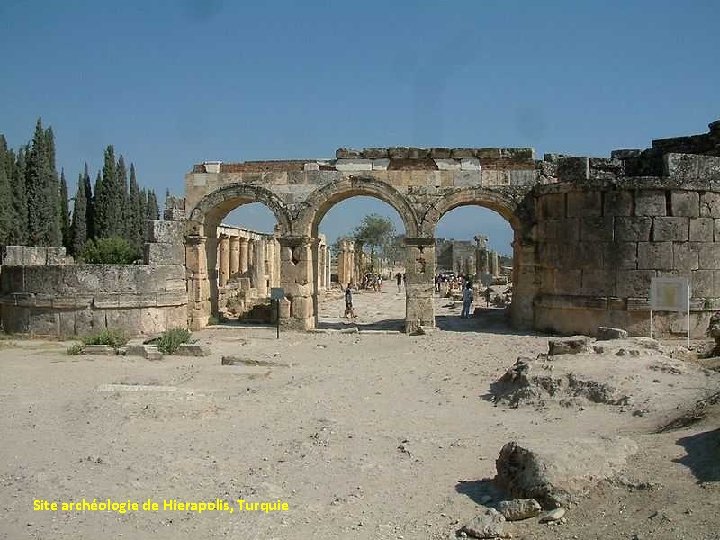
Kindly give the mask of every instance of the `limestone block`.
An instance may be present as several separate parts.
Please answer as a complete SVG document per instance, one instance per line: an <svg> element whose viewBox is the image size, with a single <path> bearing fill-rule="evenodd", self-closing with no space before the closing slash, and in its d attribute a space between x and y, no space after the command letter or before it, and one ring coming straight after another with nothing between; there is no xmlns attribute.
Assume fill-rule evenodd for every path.
<svg viewBox="0 0 720 540"><path fill-rule="evenodd" d="M582 271L578 269L569 269L565 270L557 271L555 278L555 292L562 294L577 294L581 286L581 279Z"/></svg>
<svg viewBox="0 0 720 540"><path fill-rule="evenodd" d="M672 242L638 242L638 269L648 269L669 270L673 269L673 259Z"/></svg>
<svg viewBox="0 0 720 540"><path fill-rule="evenodd" d="M637 242L624 242L616 241L611 243L607 243L602 246L603 256L603 265L607 270L618 269L637 269Z"/></svg>
<svg viewBox="0 0 720 540"><path fill-rule="evenodd" d="M583 217L602 216L602 211L601 196L600 192L594 191L589 192L579 191L567 193L567 217Z"/></svg>
<svg viewBox="0 0 720 540"><path fill-rule="evenodd" d="M653 220L653 225L652 240L657 241L687 241L689 236L689 218L683 217L655 217Z"/></svg>
<svg viewBox="0 0 720 540"><path fill-rule="evenodd" d="M360 150L344 148L340 148L336 150L336 159L359 158L362 153Z"/></svg>
<svg viewBox="0 0 720 540"><path fill-rule="evenodd" d="M675 192L671 192L671 211L673 216L695 217L699 217L699 194L696 192Z"/></svg>
<svg viewBox="0 0 720 540"><path fill-rule="evenodd" d="M585 336L571 336L573 337L557 338L550 338L548 341L548 355L570 355L586 353L590 352L590 345L593 340L589 337Z"/></svg>
<svg viewBox="0 0 720 540"><path fill-rule="evenodd" d="M185 226L185 221L152 220L147 220L147 242L168 243L177 243L182 244L184 240Z"/></svg>
<svg viewBox="0 0 720 540"><path fill-rule="evenodd" d="M46 250L47 259L46 257L46 264L51 265L59 265L68 264L68 259L65 247L48 247Z"/></svg>
<svg viewBox="0 0 720 540"><path fill-rule="evenodd" d="M451 148L441 148L430 148L430 157L434 159L446 159L451 157Z"/></svg>
<svg viewBox="0 0 720 540"><path fill-rule="evenodd" d="M720 270L717 270L713 271L714 278L713 279L714 288L713 293L713 297L718 298L720 298Z"/></svg>
<svg viewBox="0 0 720 540"><path fill-rule="evenodd" d="M434 160L437 166L438 170L461 170L461 162L457 160L453 159L445 158L436 158Z"/></svg>
<svg viewBox="0 0 720 540"><path fill-rule="evenodd" d="M577 243L572 250L560 249L569 254L570 266L573 267L587 267L599 269L602 267L602 250L600 250L594 241Z"/></svg>
<svg viewBox="0 0 720 540"><path fill-rule="evenodd" d="M372 159L372 170L379 170L384 171L388 170L390 163L390 159L385 158Z"/></svg>
<svg viewBox="0 0 720 540"><path fill-rule="evenodd" d="M699 213L700 217L720 218L720 193L714 192L705 192L700 195L699 206Z"/></svg>
<svg viewBox="0 0 720 540"><path fill-rule="evenodd" d="M502 148L477 148L473 150L473 155L483 160L496 160L502 158Z"/></svg>
<svg viewBox="0 0 720 540"><path fill-rule="evenodd" d="M577 243L580 239L580 220L577 218L568 218L561 221L558 231L558 240L565 243Z"/></svg>
<svg viewBox="0 0 720 540"><path fill-rule="evenodd" d="M469 158L476 157L475 149L471 148L452 148L451 151L451 157L457 159Z"/></svg>
<svg viewBox="0 0 720 540"><path fill-rule="evenodd" d="M633 196L631 191L609 191L604 194L604 216L631 216L633 209Z"/></svg>
<svg viewBox="0 0 720 540"><path fill-rule="evenodd" d="M282 298L279 302L279 314L281 319L289 319L291 314L291 301L286 298Z"/></svg>
<svg viewBox="0 0 720 540"><path fill-rule="evenodd" d="M368 159L337 159L335 166L338 171L369 171L373 169L373 161Z"/></svg>
<svg viewBox="0 0 720 540"><path fill-rule="evenodd" d="M465 158L461 159L461 170L474 171L481 171L481 166L479 158L470 157L472 158Z"/></svg>
<svg viewBox="0 0 720 540"><path fill-rule="evenodd" d="M287 296L291 297L306 296L311 296L313 287L311 283L291 283L285 282L283 284L284 292Z"/></svg>
<svg viewBox="0 0 720 540"><path fill-rule="evenodd" d="M617 272L617 296L623 298L648 298L652 279L655 275L655 272L651 270L621 270Z"/></svg>
<svg viewBox="0 0 720 540"><path fill-rule="evenodd" d="M597 341L604 341L616 339L625 339L629 336L627 330L621 328L617 328L607 327L602 326L597 328Z"/></svg>
<svg viewBox="0 0 720 540"><path fill-rule="evenodd" d="M505 525L506 519L499 511L493 508L483 508L479 514L461 528L461 532L466 536L474 538L511 538L511 533L505 531Z"/></svg>
<svg viewBox="0 0 720 540"><path fill-rule="evenodd" d="M181 356L207 356L211 353L207 348L199 344L195 343L185 343L180 345L177 349L174 354Z"/></svg>
<svg viewBox="0 0 720 540"><path fill-rule="evenodd" d="M581 225L580 240L587 242L609 242L613 240L614 236L614 217L584 217L580 219ZM593 215L589 213L586 215Z"/></svg>
<svg viewBox="0 0 720 540"><path fill-rule="evenodd" d="M692 271L691 276L691 297L712 297L714 293L714 270L703 270L701 269Z"/></svg>
<svg viewBox="0 0 720 540"><path fill-rule="evenodd" d="M589 158L585 157L565 157L559 159L558 162L557 176L560 181L569 182L575 182L589 179Z"/></svg>
<svg viewBox="0 0 720 540"><path fill-rule="evenodd" d="M652 218L646 217L617 217L615 220L615 240L620 241L649 241L652 227Z"/></svg>
<svg viewBox="0 0 720 540"><path fill-rule="evenodd" d="M304 163L303 167L303 171L319 171L320 169L320 165L316 162L307 162L309 163Z"/></svg>
<svg viewBox="0 0 720 540"><path fill-rule="evenodd" d="M684 242L680 243L676 242L673 245L673 268L679 271L686 272L693 270L697 270L699 267L699 244L694 242Z"/></svg>
<svg viewBox="0 0 720 540"><path fill-rule="evenodd" d="M565 194L561 193L555 193L542 196L539 202L541 217L548 219L560 219L565 217Z"/></svg>
<svg viewBox="0 0 720 540"><path fill-rule="evenodd" d="M538 177L537 172L533 169L513 169L509 171L510 185L516 186L533 185L538 182Z"/></svg>
<svg viewBox="0 0 720 540"><path fill-rule="evenodd" d="M715 270L720 269L720 246L715 242L711 243L700 243L698 248L699 260L699 267L702 269L711 269Z"/></svg>
<svg viewBox="0 0 720 540"><path fill-rule="evenodd" d="M473 171L467 170L453 171L453 185L458 187L469 186L474 186L480 184L484 184L484 171L477 170Z"/></svg>
<svg viewBox="0 0 720 540"><path fill-rule="evenodd" d="M689 226L689 241L714 242L714 220L711 218L697 218L695 219L690 219Z"/></svg>
<svg viewBox="0 0 720 540"><path fill-rule="evenodd" d="M583 269L581 279L581 289L584 294L607 296L613 294L615 287L615 275L603 269Z"/></svg>
<svg viewBox="0 0 720 540"><path fill-rule="evenodd" d="M679 181L696 180L716 180L720 179L720 157L701 155L667 153L663 157L664 172L666 176L670 176Z"/></svg>
<svg viewBox="0 0 720 540"><path fill-rule="evenodd" d="M635 201L635 216L666 216L666 199L664 191L652 190L644 190L636 192Z"/></svg>
<svg viewBox="0 0 720 540"><path fill-rule="evenodd" d="M144 257L145 264L152 265L175 265L184 264L185 260L185 249L182 243L146 243Z"/></svg>

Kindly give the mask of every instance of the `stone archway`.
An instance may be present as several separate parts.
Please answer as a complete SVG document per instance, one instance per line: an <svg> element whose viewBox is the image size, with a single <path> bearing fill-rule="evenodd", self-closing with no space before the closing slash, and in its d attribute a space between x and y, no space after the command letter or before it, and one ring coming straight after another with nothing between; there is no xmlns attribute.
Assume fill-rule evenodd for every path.
<svg viewBox="0 0 720 540"><path fill-rule="evenodd" d="M527 217L532 215L523 201L499 191L480 188L468 188L459 190L439 200L429 208L423 217L421 228L428 235L434 237L437 225L443 216L455 209L464 206L479 206L496 212L509 223L513 231L513 299L510 308L511 320L516 327L532 327L534 320L533 300L536 292L535 279L535 240L533 236L533 222Z"/></svg>
<svg viewBox="0 0 720 540"><path fill-rule="evenodd" d="M299 213L296 223L296 230L305 236L315 239L319 237L319 225L323 218L332 207L345 200L359 196L368 196L379 200L391 206L399 214L405 229L405 235L411 237L417 237L419 229L419 221L417 213L406 197L390 184L377 179L370 175L359 175L349 177L322 186L309 195ZM317 325L319 318L319 273L317 264L313 264L313 286L312 303L314 324ZM312 255L313 261L318 261L317 242L312 242Z"/></svg>
<svg viewBox="0 0 720 540"><path fill-rule="evenodd" d="M186 266L188 286L189 324L192 329L203 328L211 315L217 315L219 291L218 274L218 247L223 255L222 245L218 246L217 229L224 217L231 211L245 204L254 203L261 203L270 209L276 218L281 234L287 234L292 228L292 221L286 206L280 198L271 191L261 186L242 184L232 184L210 192L201 199L190 212L186 225L185 239L186 249ZM237 248L242 252L242 244Z"/></svg>

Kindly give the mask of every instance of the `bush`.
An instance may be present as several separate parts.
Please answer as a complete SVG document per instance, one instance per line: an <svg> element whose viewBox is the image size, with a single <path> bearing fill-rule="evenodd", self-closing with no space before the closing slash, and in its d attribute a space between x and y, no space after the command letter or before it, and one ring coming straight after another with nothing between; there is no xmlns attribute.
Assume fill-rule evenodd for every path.
<svg viewBox="0 0 720 540"><path fill-rule="evenodd" d="M68 355L78 355L82 353L83 349L83 345L81 344L76 344L69 347L66 351Z"/></svg>
<svg viewBox="0 0 720 540"><path fill-rule="evenodd" d="M105 329L99 333L82 338L83 345L108 345L114 348L118 348L124 346L128 340L126 336L120 331Z"/></svg>
<svg viewBox="0 0 720 540"><path fill-rule="evenodd" d="M132 264L141 258L139 251L132 247L127 240L120 237L93 239L85 243L82 250L79 255L79 259L86 264Z"/></svg>
<svg viewBox="0 0 720 540"><path fill-rule="evenodd" d="M157 347L159 351L165 354L173 354L178 348L182 344L191 342L191 332L184 328L173 328L164 332L155 340L152 341Z"/></svg>

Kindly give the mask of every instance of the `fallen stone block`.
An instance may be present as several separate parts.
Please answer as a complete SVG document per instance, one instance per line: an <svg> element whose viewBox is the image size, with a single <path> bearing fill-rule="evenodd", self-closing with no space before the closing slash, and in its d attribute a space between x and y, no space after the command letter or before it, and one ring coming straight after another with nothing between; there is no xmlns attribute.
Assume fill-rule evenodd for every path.
<svg viewBox="0 0 720 540"><path fill-rule="evenodd" d="M146 354L145 358L150 361L158 361L163 359L163 354L155 346L151 346L147 345L146 348Z"/></svg>
<svg viewBox="0 0 720 540"><path fill-rule="evenodd" d="M557 508L544 513L539 519L539 523L547 523L559 520L565 516L566 510L563 508Z"/></svg>
<svg viewBox="0 0 720 540"><path fill-rule="evenodd" d="M112 347L108 345L85 345L82 350L82 354L89 355L116 355L116 350Z"/></svg>
<svg viewBox="0 0 720 540"><path fill-rule="evenodd" d="M181 356L206 356L210 354L210 351L205 347L199 344L190 344L186 343L178 346L178 347L174 354Z"/></svg>
<svg viewBox="0 0 720 540"><path fill-rule="evenodd" d="M504 530L506 520L500 512L492 508L487 508L481 514L477 516L470 522L462 527L460 531L473 538L483 539L492 538L510 538L512 535Z"/></svg>
<svg viewBox="0 0 720 540"><path fill-rule="evenodd" d="M512 499L498 502L498 509L507 521L518 521L538 516L541 511L541 505L534 499Z"/></svg>
<svg viewBox="0 0 720 540"><path fill-rule="evenodd" d="M510 442L503 446L496 462L497 474L495 478L496 483L508 491L514 497L536 499L545 510L564 507L576 502L578 496L586 493L589 488L601 481L615 476L625 465L627 458L639 450L633 440L621 437L603 438L578 438L568 439L559 444L554 440L544 440L517 442Z"/></svg>
<svg viewBox="0 0 720 540"><path fill-rule="evenodd" d="M597 340L602 341L617 339L624 339L628 337L628 332L625 330L620 328L604 327L599 327L597 331Z"/></svg>
<svg viewBox="0 0 720 540"><path fill-rule="evenodd" d="M351 327L349 328L341 329L339 332L343 334L354 334L359 333L359 329L356 327Z"/></svg>
<svg viewBox="0 0 720 540"><path fill-rule="evenodd" d="M150 360L160 360L162 357L162 353L160 353L156 346L130 342L125 348L125 354L128 356L138 356Z"/></svg>
<svg viewBox="0 0 720 540"><path fill-rule="evenodd" d="M581 354L590 352L591 350L590 346L592 338L585 336L571 336L573 337L559 338L552 338L548 340L549 348L549 355Z"/></svg>

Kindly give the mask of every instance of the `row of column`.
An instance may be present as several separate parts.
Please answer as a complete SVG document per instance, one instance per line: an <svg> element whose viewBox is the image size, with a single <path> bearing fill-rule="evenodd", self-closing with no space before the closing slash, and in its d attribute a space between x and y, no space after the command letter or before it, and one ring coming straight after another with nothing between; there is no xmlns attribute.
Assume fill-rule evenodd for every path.
<svg viewBox="0 0 720 540"><path fill-rule="evenodd" d="M328 246L325 242L324 237L319 240L318 251L318 257L316 270L318 274L318 287L323 290L328 288L330 285L330 258Z"/></svg>
<svg viewBox="0 0 720 540"><path fill-rule="evenodd" d="M341 240L337 257L337 271L339 284L343 287L355 281L356 275L356 255L354 242L347 240Z"/></svg>
<svg viewBox="0 0 720 540"><path fill-rule="evenodd" d="M500 275L499 253L487 249L487 242L488 238L483 236L475 236L476 245L475 266L476 279L479 279L481 275L489 273L492 277L496 277Z"/></svg>
<svg viewBox="0 0 720 540"><path fill-rule="evenodd" d="M218 285L223 288L233 276L246 274L249 270L252 283L256 289L258 296L265 296L268 291L268 285L275 286L279 283L280 279L277 271L279 267L279 254L276 239L251 239L237 236L221 235L218 241Z"/></svg>

